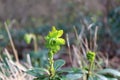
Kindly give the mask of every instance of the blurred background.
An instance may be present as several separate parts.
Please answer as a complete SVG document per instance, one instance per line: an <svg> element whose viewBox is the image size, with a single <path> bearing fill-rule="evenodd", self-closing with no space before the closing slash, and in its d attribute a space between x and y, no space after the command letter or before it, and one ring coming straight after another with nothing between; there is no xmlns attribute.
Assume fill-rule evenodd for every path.
<svg viewBox="0 0 120 80"><path fill-rule="evenodd" d="M34 53L33 41L32 40L31 44L27 44L24 39L24 35L28 33L32 33L36 35L37 39L37 47L38 53L43 53L43 54L47 53L47 51L44 46L45 40L44 41L44 36L51 30L51 26L53 26L53 25L57 27L57 29L64 29L64 34L63 36L66 40L66 33L69 36L70 48L72 51L72 45L76 45L78 43L75 39L75 34L74 34L76 31L78 36L81 32L83 28L85 29L83 35L83 37L85 33L87 38L89 38L89 35L93 36L94 34L95 28L98 27L97 42L97 51L100 51L105 57L107 54L107 57L110 61L110 66L117 68L120 66L119 64L120 60L120 0L0 0L0 51L2 55L2 50L6 47L11 54L13 53L11 47L8 36L6 30L4 26L4 22L8 23L8 24L12 22L14 19L15 23L11 26L9 27L15 46L19 55L19 60L24 60L27 53ZM54 57L57 58L62 58L67 60L68 64L65 65L69 67L69 61L65 55L67 55L68 51L67 44L66 44L59 53L61 53L61 55L57 56ZM45 56L40 54L39 57L43 56L41 57L44 59L42 60L47 59L43 57ZM89 33L88 29L91 28L92 32L93 33ZM36 58L38 56L31 55ZM34 64L37 65L38 63Z"/></svg>

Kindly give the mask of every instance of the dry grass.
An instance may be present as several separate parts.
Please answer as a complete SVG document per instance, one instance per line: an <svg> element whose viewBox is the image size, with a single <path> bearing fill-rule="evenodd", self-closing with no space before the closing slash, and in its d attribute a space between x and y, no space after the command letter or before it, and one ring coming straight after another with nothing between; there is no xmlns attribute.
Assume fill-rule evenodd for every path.
<svg viewBox="0 0 120 80"><path fill-rule="evenodd" d="M7 57L3 58L0 54L0 80L33 80L34 77L26 73L27 70L31 68L32 68L31 59L30 61L30 57L31 56L27 55L27 62L25 63L22 62L22 65L21 62L19 60L17 51L16 50L12 39L11 35L9 31L9 27L10 27L16 22L14 20L12 21L11 22L8 26L5 22L5 27L8 34L8 36L10 40L11 45L14 55L15 61L13 61L13 58L12 60L10 53L6 50L8 49L4 49L3 54L4 55Z"/></svg>
<svg viewBox="0 0 120 80"><path fill-rule="evenodd" d="M97 37L98 27L96 26L97 27L93 30L92 28L92 24L90 25L89 26L85 28L86 27L82 27L81 32L78 36L77 31L75 27L74 28L76 39L76 44L73 44L72 46L73 50L69 50L72 52L69 53L72 58L72 61L70 57L70 59L72 63L72 66L77 67L83 68L88 65L88 61L86 59L86 53L90 50L95 52L96 54L96 58L95 63L97 68L98 69L96 70L101 69L103 68L102 64L104 64L104 67L108 66L108 59L107 54L105 57L99 50L98 52L97 45L98 47L97 42ZM89 34L89 35L85 33L88 32ZM86 37L89 36L89 39ZM99 63L100 62L102 63Z"/></svg>
<svg viewBox="0 0 120 80"><path fill-rule="evenodd" d="M15 62L11 59L10 55L6 49L5 48L4 53L7 57L6 56L5 61L1 58L0 59L1 63L0 61L0 71L1 69L0 74L0 80L33 80L34 77L30 75L25 72L26 70L31 68L29 57L28 59L27 57L28 63L23 63L27 66L24 66L21 64L17 62ZM6 61L6 63L4 62Z"/></svg>

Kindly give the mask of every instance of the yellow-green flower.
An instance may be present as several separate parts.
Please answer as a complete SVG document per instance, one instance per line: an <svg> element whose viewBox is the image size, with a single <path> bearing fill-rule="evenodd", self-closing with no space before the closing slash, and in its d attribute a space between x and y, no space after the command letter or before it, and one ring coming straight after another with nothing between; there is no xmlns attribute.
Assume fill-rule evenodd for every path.
<svg viewBox="0 0 120 80"><path fill-rule="evenodd" d="M63 30L56 30L55 26L52 27L52 31L50 31L48 35L45 37L46 43L46 47L53 51L55 52L53 53L55 53L60 50L60 45L64 45L65 44L65 40L63 38L59 38L63 35Z"/></svg>

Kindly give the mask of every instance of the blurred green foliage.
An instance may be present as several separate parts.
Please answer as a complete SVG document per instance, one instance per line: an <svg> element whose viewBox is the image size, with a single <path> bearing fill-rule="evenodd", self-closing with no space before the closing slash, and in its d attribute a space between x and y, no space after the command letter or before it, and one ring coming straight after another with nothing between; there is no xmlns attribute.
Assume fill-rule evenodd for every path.
<svg viewBox="0 0 120 80"><path fill-rule="evenodd" d="M118 7L112 10L108 13L108 23L110 27L111 35L116 43L120 41L120 33L119 35L120 27L120 7Z"/></svg>

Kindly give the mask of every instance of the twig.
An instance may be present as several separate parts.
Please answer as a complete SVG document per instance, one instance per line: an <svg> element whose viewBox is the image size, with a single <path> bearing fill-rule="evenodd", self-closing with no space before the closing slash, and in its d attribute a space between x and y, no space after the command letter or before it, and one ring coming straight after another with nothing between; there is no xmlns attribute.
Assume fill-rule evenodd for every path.
<svg viewBox="0 0 120 80"><path fill-rule="evenodd" d="M15 48L11 35L9 31L7 23L6 22L4 23L5 27L6 31L7 31L10 42L11 45L13 50L16 61L17 62L19 63L18 54L16 49ZM11 22L12 23L8 25L11 26L14 22L15 21Z"/></svg>
<svg viewBox="0 0 120 80"><path fill-rule="evenodd" d="M97 47L97 35L98 29L97 25L95 29L94 40L94 51L96 51Z"/></svg>
<svg viewBox="0 0 120 80"><path fill-rule="evenodd" d="M69 57L71 65L73 66L72 61L73 63L72 58L70 47L69 38L67 33L66 36L66 37L68 49Z"/></svg>

